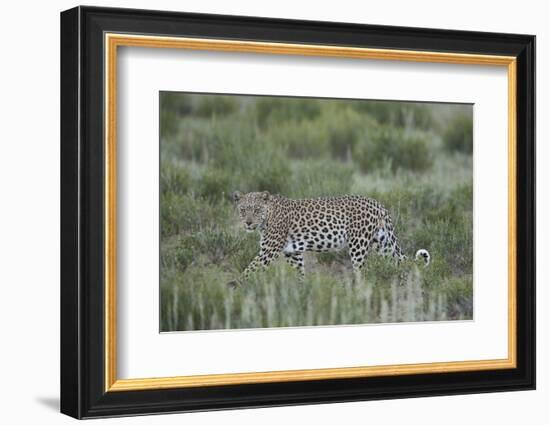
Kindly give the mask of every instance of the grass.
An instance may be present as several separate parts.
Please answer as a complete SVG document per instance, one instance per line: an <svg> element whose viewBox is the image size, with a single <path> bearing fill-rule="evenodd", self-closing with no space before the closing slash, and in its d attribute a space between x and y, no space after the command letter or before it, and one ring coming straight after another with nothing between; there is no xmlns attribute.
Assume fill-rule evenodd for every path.
<svg viewBox="0 0 550 425"><path fill-rule="evenodd" d="M467 307L462 305L467 294L460 293L461 287L456 281L452 281L453 289L449 293L437 292L425 295L422 276L418 270L407 274L404 283L395 278L384 281L367 278L363 284L350 284L351 277L344 273L335 277L318 273L308 276L305 282L298 282L291 269L280 263L263 273L256 275L250 283L236 290L227 288L226 281L231 275L221 267L206 268L197 266L188 270L189 282L181 285L176 274L169 275L163 285L162 307L163 311L162 322L164 330L221 329L271 327L306 326L436 320L447 319L448 310L444 305L449 304L451 313L457 312L459 318L466 317ZM392 273L388 273L383 277L389 277Z"/></svg>
<svg viewBox="0 0 550 425"><path fill-rule="evenodd" d="M161 204L160 209L161 231L160 276L161 331L251 328L470 319L473 313L472 259L473 246L472 187L471 110L469 106L381 102L178 94L162 92L161 97ZM281 259L264 272L257 273L245 284L234 291L226 283L237 278L257 252L259 235L243 232L229 195L234 189L245 192L265 190L295 198L354 193L379 199L392 211L397 235L410 258L419 247L429 249L433 262L427 269L408 261L398 266L384 257L370 256L361 280L353 280L348 253L306 254L306 280L299 283L295 272Z"/></svg>

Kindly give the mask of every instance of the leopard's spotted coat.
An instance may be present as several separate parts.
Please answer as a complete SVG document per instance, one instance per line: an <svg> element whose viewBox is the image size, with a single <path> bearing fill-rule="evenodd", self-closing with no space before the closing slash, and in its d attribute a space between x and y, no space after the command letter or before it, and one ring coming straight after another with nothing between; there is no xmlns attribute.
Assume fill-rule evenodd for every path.
<svg viewBox="0 0 550 425"><path fill-rule="evenodd" d="M353 268L356 272L363 266L368 253L374 250L383 255L391 256L399 261L406 258L394 233L392 220L388 211L380 202L365 197L349 195L344 196L303 199L290 199L280 195L273 195L267 192L255 192L244 194L234 191L233 196L241 220L246 230L251 231L258 230L261 234L260 251L244 271L243 276L245 280L250 274L260 267L266 267L283 254L290 265L298 270L301 277L305 275L303 253L307 251L323 252L347 249L351 259ZM426 249L419 249L415 257L423 260L426 266L430 261L430 255Z"/></svg>

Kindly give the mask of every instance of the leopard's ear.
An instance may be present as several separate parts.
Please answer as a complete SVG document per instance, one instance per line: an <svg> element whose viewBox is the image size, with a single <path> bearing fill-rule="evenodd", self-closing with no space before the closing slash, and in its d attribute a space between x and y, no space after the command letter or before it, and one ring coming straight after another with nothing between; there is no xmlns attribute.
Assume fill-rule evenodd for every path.
<svg viewBox="0 0 550 425"><path fill-rule="evenodd" d="M271 195L270 194L268 191L263 191L261 194L262 199L265 201L269 200Z"/></svg>
<svg viewBox="0 0 550 425"><path fill-rule="evenodd" d="M231 198L234 202L238 202L239 200L244 195L239 191L235 191L231 193Z"/></svg>

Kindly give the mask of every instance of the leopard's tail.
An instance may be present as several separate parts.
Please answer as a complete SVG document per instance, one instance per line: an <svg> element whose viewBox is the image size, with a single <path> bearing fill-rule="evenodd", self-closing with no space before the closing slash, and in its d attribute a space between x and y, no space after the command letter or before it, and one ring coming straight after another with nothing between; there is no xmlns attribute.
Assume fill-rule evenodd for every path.
<svg viewBox="0 0 550 425"><path fill-rule="evenodd" d="M425 249L420 249L416 252L415 256L415 260L419 260L420 259L424 262L424 266L427 267L430 263L431 257L429 252Z"/></svg>

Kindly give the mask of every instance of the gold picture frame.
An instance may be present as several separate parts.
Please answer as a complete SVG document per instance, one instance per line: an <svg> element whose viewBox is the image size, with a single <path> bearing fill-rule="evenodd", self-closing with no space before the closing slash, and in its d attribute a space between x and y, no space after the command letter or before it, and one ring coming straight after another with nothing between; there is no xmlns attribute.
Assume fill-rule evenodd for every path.
<svg viewBox="0 0 550 425"><path fill-rule="evenodd" d="M516 367L516 251L516 162L515 158L516 144L515 122L516 112L516 58L511 56L499 56L453 53L307 45L225 40L167 37L105 33L105 70L107 83L105 87L106 111L105 149L106 157L105 203L106 207L105 260L106 267L105 278L105 339L105 391L143 390L292 381L367 377L429 373L504 369ZM117 379L116 370L116 174L116 134L117 52L119 47L135 47L162 48L249 53L317 56L364 59L479 65L506 67L508 75L508 199L509 203L508 220L509 235L508 248L508 358L502 359L355 367L298 370L187 376L180 376L165 378Z"/></svg>

